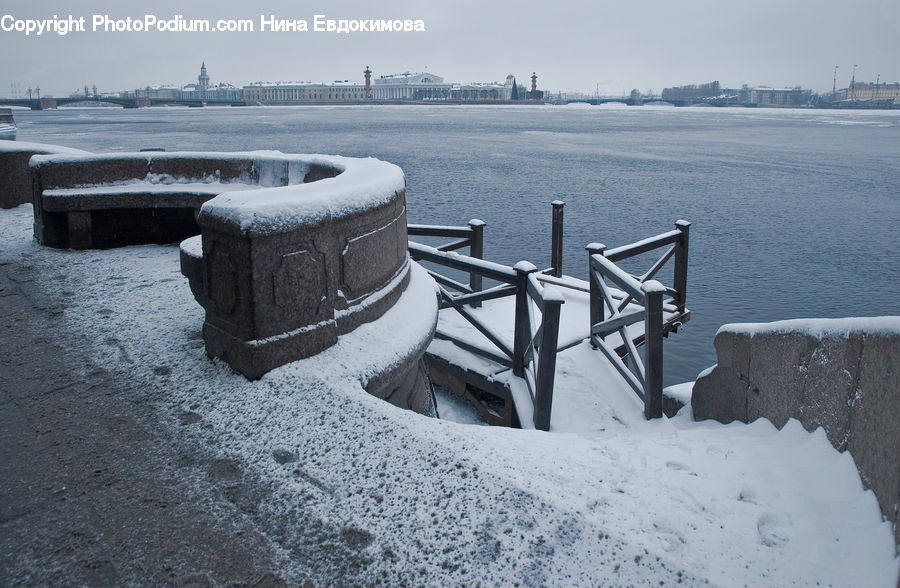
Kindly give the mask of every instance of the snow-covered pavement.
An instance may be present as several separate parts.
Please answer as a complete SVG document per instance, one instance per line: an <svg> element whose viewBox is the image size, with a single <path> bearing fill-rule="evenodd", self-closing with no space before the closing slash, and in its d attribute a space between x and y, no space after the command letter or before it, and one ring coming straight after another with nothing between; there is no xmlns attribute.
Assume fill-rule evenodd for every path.
<svg viewBox="0 0 900 588"><path fill-rule="evenodd" d="M683 413L673 419L643 422L637 401L600 389L598 376L582 370L589 347L575 347L560 358L552 433L481 427L431 419L395 408L365 393L361 384L375 367L365 350L404 338L405 310L397 307L319 355L284 366L253 382L205 356L200 330L204 316L179 271L177 246L144 246L105 251L60 251L40 247L31 240L31 209L28 205L0 212L0 262L10 274L30 268L47 303L63 312L65 332L47 334L61 341L76 341L87 360L125 381L156 409L160 428L178 442L233 464L236 472L222 487L256 528L280 548L280 576L291 584L308 577L318 584L400 584L653 585L657 584L896 586L899 566L890 526L883 521L874 495L863 490L850 455L836 453L821 432L809 434L793 421L779 433L765 420L749 425L694 422ZM417 268L404 298L413 306L434 304L431 280ZM597 409L583 407L578 431L562 432L568 397L591 399Z"/></svg>

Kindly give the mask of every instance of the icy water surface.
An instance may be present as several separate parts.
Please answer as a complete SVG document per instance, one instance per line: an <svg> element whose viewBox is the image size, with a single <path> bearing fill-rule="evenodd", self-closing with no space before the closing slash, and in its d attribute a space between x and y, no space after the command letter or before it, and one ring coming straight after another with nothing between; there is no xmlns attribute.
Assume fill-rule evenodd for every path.
<svg viewBox="0 0 900 588"><path fill-rule="evenodd" d="M720 324L804 317L832 317L900 314L900 112L832 112L824 111L642 107L524 107L388 106L380 107L304 107L172 109L66 109L36 113L16 111L20 140L52 143L102 152L160 147L170 150L234 150L263 149L376 157L401 165L407 177L410 222L461 224L474 217L486 220L486 256L507 264L526 258L541 266L549 265L550 200L565 200L565 272L586 278L587 258L582 246L597 241L612 247L668 230L679 217L691 221L688 303L694 315L684 329L666 341L666 384L690 380L716 360L712 339Z"/></svg>

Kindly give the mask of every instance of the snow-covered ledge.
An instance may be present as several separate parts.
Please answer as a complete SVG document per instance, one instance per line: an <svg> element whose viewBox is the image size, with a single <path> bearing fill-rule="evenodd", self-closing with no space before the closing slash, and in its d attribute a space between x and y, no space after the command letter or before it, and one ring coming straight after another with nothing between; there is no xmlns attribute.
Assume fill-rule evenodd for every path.
<svg viewBox="0 0 900 588"><path fill-rule="evenodd" d="M28 162L32 156L38 154L58 154L63 153L84 155L88 152L55 145L5 140L0 140L0 208L12 208L32 201L32 180Z"/></svg>
<svg viewBox="0 0 900 588"><path fill-rule="evenodd" d="M206 311L204 331L208 355L222 358L249 378L258 378L271 369L314 354L334 344L338 336L375 319L394 304L409 280L404 177L399 167L378 160L312 155L291 155L298 177L308 177L304 169L315 169L322 180L220 195L202 205L198 218L203 240L183 243L182 267L198 300Z"/></svg>
<svg viewBox="0 0 900 588"><path fill-rule="evenodd" d="M720 328L715 338L718 363L699 377L693 389L691 404L696 420L711 418L726 423L735 420L749 422L765 417L780 429L791 417L799 420L808 431L822 426L834 448L852 453L864 484L876 494L884 516L894 523L896 543L900 546L900 382L900 316L836 319L802 319L760 324L730 324Z"/></svg>
<svg viewBox="0 0 900 588"><path fill-rule="evenodd" d="M147 152L104 154L59 154L34 156L30 162L34 208L34 230L36 239L46 246L80 249L114 247L133 244L178 242L199 232L196 217L202 204L221 193L293 185L331 177L341 171L322 157L287 155L273 150L237 153L205 152Z"/></svg>
<svg viewBox="0 0 900 588"><path fill-rule="evenodd" d="M181 267L196 298L207 312L203 330L208 355L220 358L252 380L287 363L319 353L337 342L337 337L381 316L396 303L409 282L404 173L397 166L371 158L286 154L274 151L234 152L148 152L105 154L57 154L32 157L35 238L46 246L83 249L181 241ZM377 396L394 399L394 403L428 413L433 412L430 390L420 362L430 335L388 374L373 374L368 389Z"/></svg>

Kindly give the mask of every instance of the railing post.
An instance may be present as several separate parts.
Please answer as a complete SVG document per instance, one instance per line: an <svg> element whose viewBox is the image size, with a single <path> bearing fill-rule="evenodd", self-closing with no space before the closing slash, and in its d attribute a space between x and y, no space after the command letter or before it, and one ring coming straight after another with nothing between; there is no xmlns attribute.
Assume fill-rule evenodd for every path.
<svg viewBox="0 0 900 588"><path fill-rule="evenodd" d="M483 231L486 223L479 219L471 219L468 224L471 231L470 244L470 257L479 259L483 259ZM482 276L474 272L470 272L469 281L469 286L473 292L478 292L482 290ZM471 304L472 307L481 308L481 301L476 301Z"/></svg>
<svg viewBox="0 0 900 588"><path fill-rule="evenodd" d="M550 426L552 406L561 304L565 303L562 294L554 287L544 288L543 304L542 333L536 377L533 420L536 429L548 431Z"/></svg>
<svg viewBox="0 0 900 588"><path fill-rule="evenodd" d="M676 305L680 311L684 312L686 305L686 295L688 256L689 234L690 222L683 220L678 220L675 224L676 229L681 231L681 235L676 245L674 260L674 275L673 288L678 293L678 297L675 301Z"/></svg>
<svg viewBox="0 0 900 588"><path fill-rule="evenodd" d="M515 376L524 377L525 353L531 338L531 327L529 317L527 283L529 274L534 272L538 269L528 261L520 261L513 267L517 273L516 288L515 324L512 367Z"/></svg>
<svg viewBox="0 0 900 588"><path fill-rule="evenodd" d="M644 413L646 419L658 418L662 416L663 343L663 318L662 305L665 288L662 284L655 280L650 280L642 284L642 290L645 294L644 357L644 396L645 406Z"/></svg>
<svg viewBox="0 0 900 588"><path fill-rule="evenodd" d="M552 209L551 253L551 261L552 275L558 277L562 277L563 251L563 215L565 203L559 200L551 201Z"/></svg>
<svg viewBox="0 0 900 588"><path fill-rule="evenodd" d="M588 275L590 288L589 301L589 317L590 323L589 328L589 332L595 324L603 321L604 317L604 304L599 286L596 283L590 257L595 254L603 255L606 246L599 243L590 243L585 248L588 253ZM593 343L593 335L590 336L592 347L595 347Z"/></svg>

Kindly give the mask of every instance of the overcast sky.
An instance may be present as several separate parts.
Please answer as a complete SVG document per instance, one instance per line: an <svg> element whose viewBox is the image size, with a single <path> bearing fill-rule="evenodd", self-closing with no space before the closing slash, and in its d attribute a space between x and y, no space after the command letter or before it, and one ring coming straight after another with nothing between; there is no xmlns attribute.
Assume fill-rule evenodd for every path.
<svg viewBox="0 0 900 588"><path fill-rule="evenodd" d="M0 31L0 95L10 95L12 83L22 89L41 87L41 93L62 96L94 83L102 91L195 82L201 61L205 61L213 83L228 82L239 85L257 81L327 81L362 78L362 69L370 65L375 75L427 70L451 82L502 81L510 72L522 83L536 71L541 89L618 95L633 88L660 91L663 87L718 80L723 86L766 85L778 87L799 85L821 91L831 89L834 66L839 64L838 87L847 87L853 65L858 64L856 81L900 82L900 3L896 0L571 0L535 1L443 0L439 1L361 0L264 0L257 2L170 2L2 0L0 14L22 19L85 17L88 31L61 36L50 32L39 36ZM91 32L92 15L105 14L113 18L153 16L168 20L179 14L186 19L248 19L255 22L255 33ZM259 32L260 14L312 22L317 13L333 19L422 19L426 32L398 33Z"/></svg>

